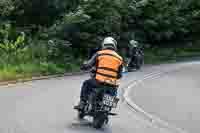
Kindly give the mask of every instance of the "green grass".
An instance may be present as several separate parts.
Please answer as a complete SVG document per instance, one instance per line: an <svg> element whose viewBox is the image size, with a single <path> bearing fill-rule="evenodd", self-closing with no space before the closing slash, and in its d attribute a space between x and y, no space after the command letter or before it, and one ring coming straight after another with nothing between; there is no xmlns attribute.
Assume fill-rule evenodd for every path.
<svg viewBox="0 0 200 133"><path fill-rule="evenodd" d="M68 72L79 71L79 67L78 64L71 64L59 65L51 63L42 63L38 64L28 63L27 64L11 65L4 65L0 66L0 81L14 80L24 78L29 78L37 76L53 75L56 74L63 74L66 72Z"/></svg>
<svg viewBox="0 0 200 133"><path fill-rule="evenodd" d="M67 72L72 72L79 71L80 62L83 62L82 59L70 59L72 60L66 62L70 62L71 63L56 64L48 62L37 63L33 63L39 61L33 61L29 60L29 62L30 63L21 63L23 62L27 62L28 60L24 61L18 60L14 60L15 63L11 64L6 64L4 60L4 62L0 60L1 61L0 66L0 81L13 80L25 78L29 78L33 77L58 74L63 74ZM145 52L145 64L158 64L162 63L175 62L180 59L188 58L193 57L200 57L200 48L193 47L195 48L163 48L145 49L144 54Z"/></svg>

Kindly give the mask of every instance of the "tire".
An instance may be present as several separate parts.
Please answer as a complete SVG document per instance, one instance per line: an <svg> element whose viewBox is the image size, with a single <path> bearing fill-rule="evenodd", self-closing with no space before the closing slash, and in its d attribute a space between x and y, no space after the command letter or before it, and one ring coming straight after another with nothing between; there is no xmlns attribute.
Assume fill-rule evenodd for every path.
<svg viewBox="0 0 200 133"><path fill-rule="evenodd" d="M128 68L128 72L133 72L134 71L133 68Z"/></svg>
<svg viewBox="0 0 200 133"><path fill-rule="evenodd" d="M93 118L93 123L92 123L94 128L97 129L101 129L104 125L106 121L106 117L101 115L97 116ZM107 122L108 122L108 121L107 120Z"/></svg>
<svg viewBox="0 0 200 133"><path fill-rule="evenodd" d="M82 111L79 111L78 114L78 119L83 119L85 115Z"/></svg>
<svg viewBox="0 0 200 133"><path fill-rule="evenodd" d="M109 118L107 116L105 119L105 124L108 124L109 122Z"/></svg>
<svg viewBox="0 0 200 133"><path fill-rule="evenodd" d="M140 65L136 65L136 69L139 70L140 69Z"/></svg>

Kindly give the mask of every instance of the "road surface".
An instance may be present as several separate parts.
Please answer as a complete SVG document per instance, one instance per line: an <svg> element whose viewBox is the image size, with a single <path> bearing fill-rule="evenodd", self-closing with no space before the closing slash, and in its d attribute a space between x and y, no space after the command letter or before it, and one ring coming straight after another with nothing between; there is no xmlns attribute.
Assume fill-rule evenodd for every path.
<svg viewBox="0 0 200 133"><path fill-rule="evenodd" d="M167 121L171 124L181 128L190 133L200 133L200 127L199 125L200 121L200 62L194 62L186 65L177 69L161 75L157 78L147 80L144 82L135 86L133 90L131 95L133 101L147 112Z"/></svg>
<svg viewBox="0 0 200 133"><path fill-rule="evenodd" d="M165 71L172 71L180 69L187 66L190 67L192 63L179 63L175 64L144 67L141 71L129 73L123 78L121 88L123 88L119 90L119 95L121 99L119 107L116 111L119 115L112 118L110 125L99 131L93 129L87 125L82 125L76 124L76 112L72 108L77 102L79 95L80 86L83 81L88 78L88 75L76 76L71 76L59 78L55 78L46 80L36 81L21 83L15 85L3 86L0 87L0 103L1 107L0 112L0 133L103 133L169 133L173 133L173 131L169 129L165 128L161 128L157 125L153 124L138 113L133 111L126 103L122 97L123 93L126 89L127 85L130 85L132 81L142 79L145 75L149 75L153 73L157 73ZM147 93L144 91L146 96L143 101L142 96L135 99L140 104L144 105L144 109L151 109L155 106L149 107L147 106L151 100L148 99L152 93ZM173 112L169 112L169 114L174 115ZM183 97L188 98L184 93ZM158 113L163 110L156 110ZM172 106L169 102L167 106ZM175 94L182 95L182 93L177 93ZM138 94L142 95L139 91ZM137 88L133 88L134 91ZM161 105L162 100L160 100Z"/></svg>

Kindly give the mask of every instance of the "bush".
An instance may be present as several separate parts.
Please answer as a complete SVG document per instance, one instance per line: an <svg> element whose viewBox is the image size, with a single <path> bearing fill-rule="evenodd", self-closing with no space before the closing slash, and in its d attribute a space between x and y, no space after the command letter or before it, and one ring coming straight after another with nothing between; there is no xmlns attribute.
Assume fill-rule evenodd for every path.
<svg viewBox="0 0 200 133"><path fill-rule="evenodd" d="M199 39L200 28L199 24L200 12L200 0L180 0L176 1L172 0L90 0L42 0L32 0L34 1L26 0L0 0L0 63L3 64L2 72L6 75L10 72L17 75L22 73L31 75L36 74L41 74L45 75L50 74L78 70L78 66L83 58L87 57L88 48L95 47L101 43L102 39L106 36L112 36L118 40L120 47L126 47L129 40L133 39L156 48L147 50L147 54L145 54L147 60L161 60L180 55L190 55L190 53L198 53L199 48L198 43L195 43L193 47L185 48L182 42L188 41L192 43ZM169 48L167 51L160 48L165 47ZM178 47L174 46L178 43Z"/></svg>
<svg viewBox="0 0 200 133"><path fill-rule="evenodd" d="M48 75L53 74L64 74L66 72L78 71L79 69L78 65L74 64L59 65L51 63L46 63L36 64L26 63L28 64L10 65L1 65L0 68L0 81L5 80L14 80L20 78L28 78L36 76Z"/></svg>

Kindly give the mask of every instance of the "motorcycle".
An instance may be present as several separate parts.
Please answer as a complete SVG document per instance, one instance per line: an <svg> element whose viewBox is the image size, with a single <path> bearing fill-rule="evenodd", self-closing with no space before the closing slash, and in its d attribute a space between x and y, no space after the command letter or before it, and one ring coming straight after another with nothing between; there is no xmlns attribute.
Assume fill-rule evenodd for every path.
<svg viewBox="0 0 200 133"><path fill-rule="evenodd" d="M132 57L127 59L127 69L129 72L135 70L139 70L142 66L143 64L144 66L144 53L143 52L138 50L139 51L136 51L135 55Z"/></svg>
<svg viewBox="0 0 200 133"><path fill-rule="evenodd" d="M79 119L83 119L85 116L89 116L93 118L92 125L94 128L99 129L103 127L104 125L108 124L109 120L109 117L110 115L113 116L118 114L114 113L111 112L113 108L117 108L117 106L119 99L114 95L113 94L113 89L117 89L116 88L105 86L101 86L97 88L94 88L92 92L90 94L87 102L83 110L78 110L78 117Z"/></svg>

